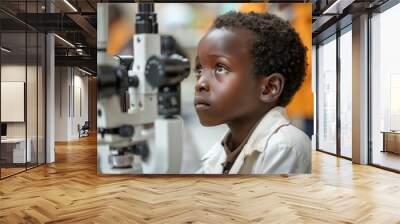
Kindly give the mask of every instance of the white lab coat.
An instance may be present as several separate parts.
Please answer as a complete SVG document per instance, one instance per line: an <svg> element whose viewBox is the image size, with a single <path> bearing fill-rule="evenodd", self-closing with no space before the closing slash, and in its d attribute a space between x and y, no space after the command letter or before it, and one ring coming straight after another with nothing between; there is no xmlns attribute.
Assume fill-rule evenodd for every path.
<svg viewBox="0 0 400 224"><path fill-rule="evenodd" d="M300 130L291 124L283 107L275 107L265 114L254 130L250 137L235 161L228 174L290 174L311 173L311 143L309 137ZM223 137L228 133L225 133L222 137L201 159L202 164L200 169L196 172L199 174L222 174L223 170L222 164L226 158L226 154L221 144Z"/></svg>

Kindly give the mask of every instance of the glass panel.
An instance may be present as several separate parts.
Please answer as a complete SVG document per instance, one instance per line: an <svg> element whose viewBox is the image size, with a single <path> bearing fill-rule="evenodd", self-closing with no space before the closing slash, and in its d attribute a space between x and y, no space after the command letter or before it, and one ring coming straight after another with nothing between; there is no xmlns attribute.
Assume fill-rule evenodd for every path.
<svg viewBox="0 0 400 224"><path fill-rule="evenodd" d="M38 66L37 68L38 60L38 48L37 50L38 42L38 36L36 32L32 32L27 34L28 42L28 52L27 75L27 93L26 98L27 108L26 106L27 114L27 139L28 147L27 149L31 151L27 166L29 168L37 165L37 156L38 158L37 149L37 120L37 97L38 99L37 92L37 82Z"/></svg>
<svg viewBox="0 0 400 224"><path fill-rule="evenodd" d="M400 20L400 3L392 8L380 14L374 15L371 20L372 30L372 53L371 57L372 61L371 94L371 119L372 123L371 127L372 141L372 163L393 169L400 170L400 106L399 102L400 90L400 64L398 61L398 52L400 52L400 44L398 41L400 38L400 33L392 27L397 27Z"/></svg>
<svg viewBox="0 0 400 224"><path fill-rule="evenodd" d="M4 130L1 142L1 154L2 178L26 170L26 162L29 157L30 151L27 151L26 132L26 100L26 80L27 68L26 64L27 60L27 38L24 24L18 22L4 13L0 13L0 18L10 21L10 23L2 23L1 34L1 79L1 120ZM7 9L15 12L17 16L26 9L26 3L21 1L7 6L3 4L10 3L10 1L6 2L2 1L1 6L9 7Z"/></svg>
<svg viewBox="0 0 400 224"><path fill-rule="evenodd" d="M351 30L341 35L340 40L340 119L341 123L340 139L341 147L340 145L341 155L351 158L352 156L352 34Z"/></svg>
<svg viewBox="0 0 400 224"><path fill-rule="evenodd" d="M27 37L27 51L28 55L27 68L27 89L26 100L27 108L26 106L27 114L27 145L28 143L27 151L31 150L30 157L28 160L27 167L29 168L37 166L38 160L38 141L37 137L38 127L38 86L38 65L39 61L38 54L38 45L39 39L36 30L28 30ZM39 9L38 1L33 1L31 2L27 2L27 6L26 13L38 13ZM38 19L37 15L30 19L36 20Z"/></svg>
<svg viewBox="0 0 400 224"><path fill-rule="evenodd" d="M27 69L26 62L26 33L2 33L1 38L2 47L8 50L1 50L1 66L1 120L3 125L7 126L2 128L7 131L2 133L3 136L1 141L2 177L8 176L25 170L26 160L30 158L30 151L26 152L26 130L25 109L26 73Z"/></svg>
<svg viewBox="0 0 400 224"><path fill-rule="evenodd" d="M1 36L0 37L2 50L0 63L1 67L1 79L2 94L0 111L2 112L2 142L0 151L1 178L35 166L39 163L44 163L45 159L45 79L44 71L45 59L45 35L40 33L23 23L0 12L0 19L8 21L0 23ZM41 13L45 12L45 0L39 1L1 1L0 6L4 9L17 17L23 20L27 18L25 13ZM33 15L32 19L39 18Z"/></svg>
<svg viewBox="0 0 400 224"><path fill-rule="evenodd" d="M318 123L319 127L318 134L318 149L328 152L332 153L336 153L336 40L334 35L330 41L326 42L319 46L318 51L318 113Z"/></svg>
<svg viewBox="0 0 400 224"><path fill-rule="evenodd" d="M38 83L38 145L38 164L42 164L45 163L45 86L45 56L46 58L45 49L45 34L39 34L38 51L38 79L37 77Z"/></svg>

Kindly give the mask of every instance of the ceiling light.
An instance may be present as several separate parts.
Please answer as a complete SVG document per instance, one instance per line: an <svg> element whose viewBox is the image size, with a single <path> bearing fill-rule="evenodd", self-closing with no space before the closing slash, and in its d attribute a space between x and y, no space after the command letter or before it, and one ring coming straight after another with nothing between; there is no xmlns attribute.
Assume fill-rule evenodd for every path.
<svg viewBox="0 0 400 224"><path fill-rule="evenodd" d="M74 12L78 12L78 10L69 2L67 1L69 0L64 0L64 3L68 5Z"/></svg>
<svg viewBox="0 0 400 224"><path fill-rule="evenodd" d="M356 0L337 0L331 4L327 9L326 8L322 14L324 15L333 14L342 14L344 9L346 8L354 2Z"/></svg>
<svg viewBox="0 0 400 224"><path fill-rule="evenodd" d="M74 48L75 48L75 45L74 45L65 39L60 36L56 34L53 35L68 45Z"/></svg>
<svg viewBox="0 0 400 224"><path fill-rule="evenodd" d="M1 49L0 47L1 51L3 51L7 53L10 53L12 51L4 47L1 47Z"/></svg>
<svg viewBox="0 0 400 224"><path fill-rule="evenodd" d="M90 76L93 75L87 71L82 69L78 67L78 71L79 70L84 73Z"/></svg>

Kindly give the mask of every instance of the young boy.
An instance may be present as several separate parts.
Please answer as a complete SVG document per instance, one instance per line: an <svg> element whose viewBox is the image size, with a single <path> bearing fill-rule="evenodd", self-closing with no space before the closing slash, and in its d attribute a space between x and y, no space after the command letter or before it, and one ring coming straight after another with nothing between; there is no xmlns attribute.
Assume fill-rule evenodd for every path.
<svg viewBox="0 0 400 224"><path fill-rule="evenodd" d="M268 14L230 12L217 18L207 33L199 42L196 61L195 109L203 126L213 126L226 123L229 129L222 139L211 148L202 159L202 165L198 173L207 174L270 174L311 173L311 144L309 139L303 132L292 125L286 115L285 108L304 80L306 68L306 49L299 36L290 24L274 15Z"/></svg>

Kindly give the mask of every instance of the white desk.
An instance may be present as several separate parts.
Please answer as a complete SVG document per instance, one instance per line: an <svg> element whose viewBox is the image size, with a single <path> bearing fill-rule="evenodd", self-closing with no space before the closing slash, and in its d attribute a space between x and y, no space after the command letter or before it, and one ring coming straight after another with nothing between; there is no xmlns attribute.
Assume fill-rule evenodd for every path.
<svg viewBox="0 0 400 224"><path fill-rule="evenodd" d="M27 142L26 153L25 155L25 138L2 138L1 141L2 147L12 145L14 145L13 152L12 154L13 158L12 162L15 163L20 163L31 162L31 148L32 142L30 138L27 138ZM24 160L27 159L26 161Z"/></svg>

